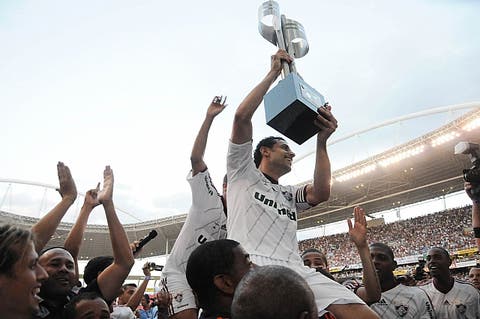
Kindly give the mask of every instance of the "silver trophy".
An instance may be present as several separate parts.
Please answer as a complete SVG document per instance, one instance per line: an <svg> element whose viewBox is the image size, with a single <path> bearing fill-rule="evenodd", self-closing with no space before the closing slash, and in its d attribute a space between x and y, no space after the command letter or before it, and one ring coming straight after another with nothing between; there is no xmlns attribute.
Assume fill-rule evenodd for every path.
<svg viewBox="0 0 480 319"><path fill-rule="evenodd" d="M319 128L314 125L314 120L318 114L317 109L325 104L325 100L323 96L310 86L298 75L293 61L291 64L283 63L283 79L265 95L264 102L267 124L300 145L318 132ZM306 55L309 49L303 26L298 22L281 15L278 3L274 1L267 1L260 6L258 11L259 31L264 38L281 49L286 50L293 58L300 58Z"/></svg>

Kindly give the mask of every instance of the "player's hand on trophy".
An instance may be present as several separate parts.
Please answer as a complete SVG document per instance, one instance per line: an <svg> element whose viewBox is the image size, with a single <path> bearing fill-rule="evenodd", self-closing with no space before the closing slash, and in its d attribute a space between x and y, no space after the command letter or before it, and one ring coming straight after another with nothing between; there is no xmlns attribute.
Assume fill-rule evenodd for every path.
<svg viewBox="0 0 480 319"><path fill-rule="evenodd" d="M276 54L272 55L271 58L271 71L275 72L277 76L281 73L282 69L282 62L290 63L294 60L293 59L285 50L279 49Z"/></svg>
<svg viewBox="0 0 480 319"><path fill-rule="evenodd" d="M227 97L225 96L215 96L209 106L207 110L207 117L211 117L213 118L222 112L228 104L226 104L226 101Z"/></svg>
<svg viewBox="0 0 480 319"><path fill-rule="evenodd" d="M338 123L336 119L333 115L331 111L331 107L327 101L323 106L318 108L317 110L319 114L315 120L314 124L320 128L319 134L318 132L318 137L323 139L326 141L330 135L338 128Z"/></svg>

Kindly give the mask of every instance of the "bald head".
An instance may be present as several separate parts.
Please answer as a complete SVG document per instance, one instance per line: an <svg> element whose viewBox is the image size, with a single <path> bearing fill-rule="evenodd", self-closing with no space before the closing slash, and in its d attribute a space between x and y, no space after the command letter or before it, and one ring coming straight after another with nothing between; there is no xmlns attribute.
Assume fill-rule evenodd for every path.
<svg viewBox="0 0 480 319"><path fill-rule="evenodd" d="M313 293L305 280L293 270L282 266L271 265L256 268L245 275L238 285L235 292L232 304L232 319L249 319L253 318L272 319L284 318L287 319L314 319L318 318L318 313L315 302Z"/></svg>

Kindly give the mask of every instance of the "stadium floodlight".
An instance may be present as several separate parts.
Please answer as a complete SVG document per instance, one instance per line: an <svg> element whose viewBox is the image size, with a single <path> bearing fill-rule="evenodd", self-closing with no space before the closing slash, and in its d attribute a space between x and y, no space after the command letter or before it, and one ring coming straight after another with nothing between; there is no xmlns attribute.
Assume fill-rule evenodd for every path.
<svg viewBox="0 0 480 319"><path fill-rule="evenodd" d="M476 117L463 126L462 129L469 132L479 127L480 125L480 117Z"/></svg>
<svg viewBox="0 0 480 319"><path fill-rule="evenodd" d="M452 131L452 132L445 133L440 135L431 140L431 146L434 147L441 145L458 137L461 135L460 133L456 131Z"/></svg>
<svg viewBox="0 0 480 319"><path fill-rule="evenodd" d="M335 178L335 180L339 182L343 182L351 179L368 173L376 169L376 165L374 162L373 164L369 164L349 172L344 173Z"/></svg>
<svg viewBox="0 0 480 319"><path fill-rule="evenodd" d="M425 147L425 145L421 144L423 145L416 146L412 148L402 150L394 154L384 158L378 161L378 164L383 167L386 167L390 165L398 162L404 159L414 156L423 152Z"/></svg>

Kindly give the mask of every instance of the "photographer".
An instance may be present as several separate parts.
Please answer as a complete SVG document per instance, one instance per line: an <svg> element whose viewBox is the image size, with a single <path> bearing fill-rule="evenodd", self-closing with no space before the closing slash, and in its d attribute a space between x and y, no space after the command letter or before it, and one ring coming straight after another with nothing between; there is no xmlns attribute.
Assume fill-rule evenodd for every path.
<svg viewBox="0 0 480 319"><path fill-rule="evenodd" d="M480 250L480 209L479 205L480 201L480 196L476 195L476 197L472 192L472 190L479 186L469 182L465 182L464 185L465 191L472 201L472 225L474 233L476 243L479 250Z"/></svg>

